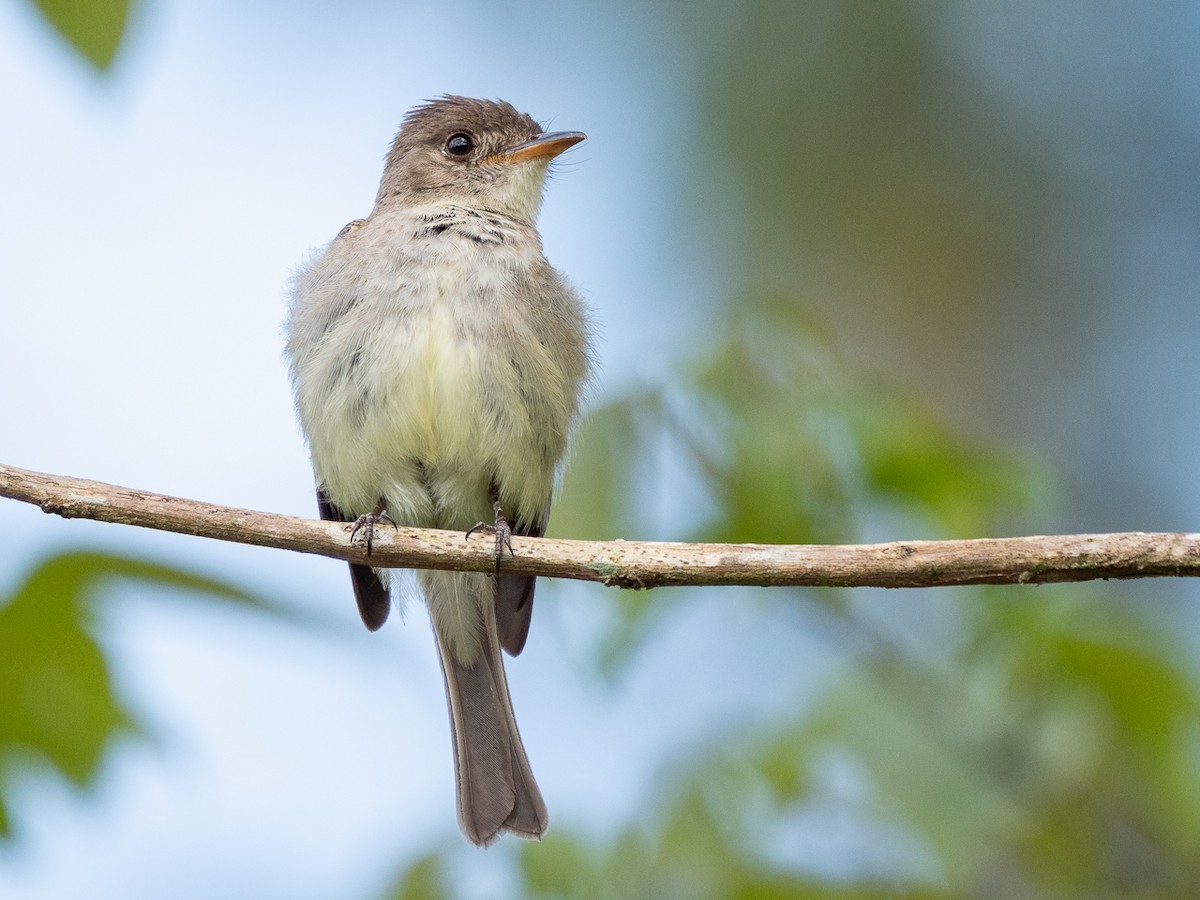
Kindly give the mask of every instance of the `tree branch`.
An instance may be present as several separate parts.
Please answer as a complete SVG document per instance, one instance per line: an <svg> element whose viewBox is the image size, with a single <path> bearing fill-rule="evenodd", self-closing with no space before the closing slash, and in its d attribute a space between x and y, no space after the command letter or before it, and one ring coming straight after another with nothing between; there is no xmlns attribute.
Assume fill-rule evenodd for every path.
<svg viewBox="0 0 1200 900"><path fill-rule="evenodd" d="M1041 536L947 541L907 541L869 545L753 545L571 540L513 537L515 556L503 558L504 571L591 581L624 588L694 585L927 587L953 585L1062 582L1101 579L1200 575L1200 534L1164 533L1121 533L1092 535ZM30 503L65 518L85 518L313 554L362 563L368 561L364 548L349 542L346 525L220 506L69 477L48 475L0 464L0 496ZM493 539L485 536L468 539L460 532L402 527L378 529L370 563L375 566L490 571L495 564Z"/></svg>

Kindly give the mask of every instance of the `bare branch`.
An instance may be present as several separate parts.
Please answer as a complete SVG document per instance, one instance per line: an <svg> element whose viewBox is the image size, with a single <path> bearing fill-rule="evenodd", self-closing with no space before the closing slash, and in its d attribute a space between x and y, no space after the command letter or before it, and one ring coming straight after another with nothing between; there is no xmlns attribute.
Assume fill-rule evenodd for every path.
<svg viewBox="0 0 1200 900"><path fill-rule="evenodd" d="M1200 575L1200 534L1164 533L1119 533L1091 535L1041 536L948 541L908 541L869 545L751 545L569 540L513 537L515 556L503 560L504 571L594 581L625 588L695 585L922 587L977 584L1040 583L1102 579ZM314 554L367 563L364 548L350 544L346 528L340 524L214 505L63 476L56 476L0 465L0 496L27 502L66 518L85 518ZM371 563L376 566L489 571L494 565L494 541L488 537L466 538L459 532L401 527L377 531Z"/></svg>

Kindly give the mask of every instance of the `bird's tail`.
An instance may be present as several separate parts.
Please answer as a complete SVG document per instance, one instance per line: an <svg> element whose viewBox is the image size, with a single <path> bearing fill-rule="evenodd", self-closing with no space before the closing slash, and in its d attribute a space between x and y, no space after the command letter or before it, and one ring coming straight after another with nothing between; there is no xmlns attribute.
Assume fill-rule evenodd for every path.
<svg viewBox="0 0 1200 900"><path fill-rule="evenodd" d="M533 775L517 727L506 682L495 616L496 580L479 573L421 572L421 579L433 622L444 676L453 739L459 820L464 833L473 843L485 847L506 831L528 839L540 839L547 829L547 811Z"/></svg>

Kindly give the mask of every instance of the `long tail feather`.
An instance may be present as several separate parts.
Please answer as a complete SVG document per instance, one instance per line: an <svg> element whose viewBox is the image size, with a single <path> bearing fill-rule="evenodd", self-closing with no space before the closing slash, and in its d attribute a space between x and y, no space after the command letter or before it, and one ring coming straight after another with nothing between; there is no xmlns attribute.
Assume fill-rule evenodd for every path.
<svg viewBox="0 0 1200 900"><path fill-rule="evenodd" d="M485 847L507 831L524 838L540 839L549 823L545 805L531 770L514 717L503 665L495 614L496 580L470 573L423 572L422 579L433 622L443 670L453 738L459 819L464 832L472 842ZM469 605L480 620L476 629L462 630L463 607ZM448 616L447 604L455 604L454 616Z"/></svg>

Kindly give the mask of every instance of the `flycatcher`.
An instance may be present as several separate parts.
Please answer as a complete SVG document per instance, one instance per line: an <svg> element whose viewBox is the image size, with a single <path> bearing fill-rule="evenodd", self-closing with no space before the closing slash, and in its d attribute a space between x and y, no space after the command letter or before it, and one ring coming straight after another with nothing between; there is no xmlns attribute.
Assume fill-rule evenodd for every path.
<svg viewBox="0 0 1200 900"><path fill-rule="evenodd" d="M375 528L383 522L496 534L497 574L422 571L417 573L440 653L450 713L460 824L469 840L485 847L505 831L536 840L547 830L547 813L516 726L500 652L521 653L530 626L535 578L500 574L500 557L511 535L543 535L557 470L563 460L590 363L588 314L577 294L545 258L535 224L549 163L586 136L578 132L549 132L507 103L447 96L409 111L389 151L374 207L369 217L352 222L296 275L286 332L296 406L311 452L322 518L354 523L351 540L361 532L369 552ZM362 620L371 631L383 625L391 607L388 570L351 564L352 581Z"/></svg>

